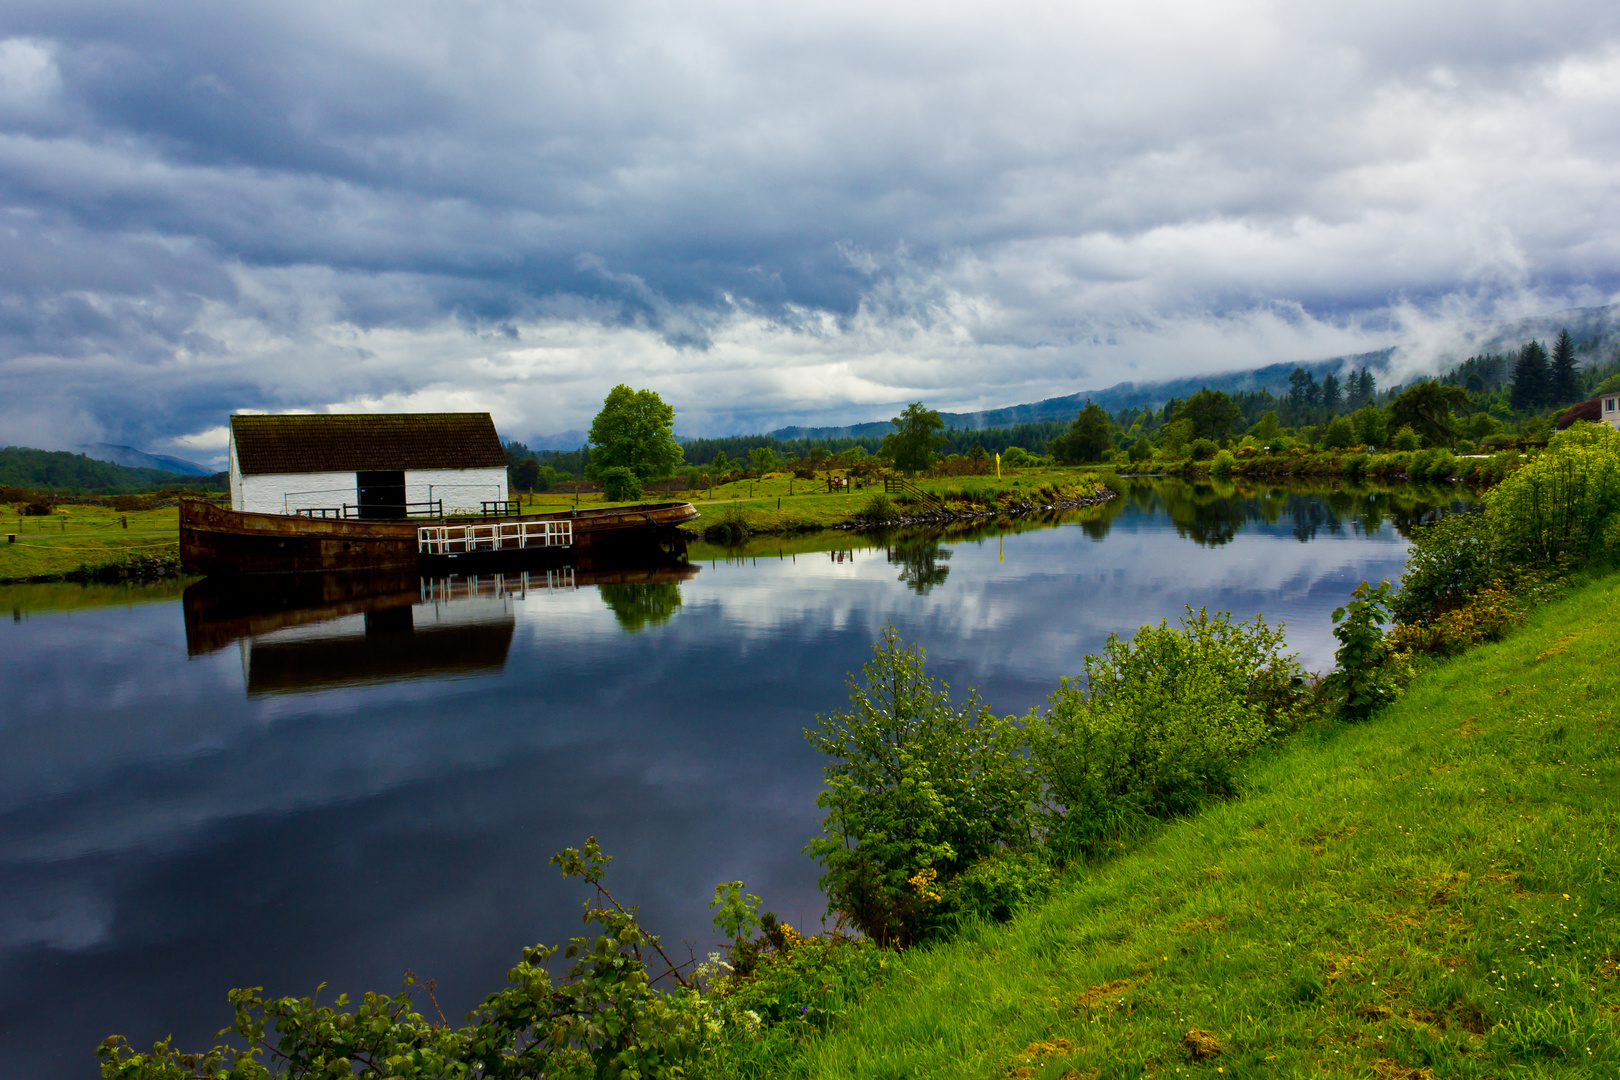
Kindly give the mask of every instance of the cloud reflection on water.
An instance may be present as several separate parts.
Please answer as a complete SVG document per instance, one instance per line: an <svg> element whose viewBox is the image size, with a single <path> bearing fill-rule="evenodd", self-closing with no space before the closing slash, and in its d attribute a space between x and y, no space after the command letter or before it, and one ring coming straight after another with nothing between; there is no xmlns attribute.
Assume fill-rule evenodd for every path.
<svg viewBox="0 0 1620 1080"><path fill-rule="evenodd" d="M1322 529L1301 544L1289 513L1248 515L1229 543L1190 543L1153 500L1123 503L1102 540L1073 525L955 544L934 560L928 589L911 588L881 548L707 564L672 597L604 596L594 588L533 595L512 605L502 664L451 677L250 696L237 650L188 659L178 604L37 616L15 625L0 655L0 677L17 690L0 736L0 1017L0 1056L32 1076L88 1076L94 1042L116 1030L138 1044L173 1030L182 1044L199 1045L225 1022L224 990L261 983L277 993L395 987L404 967L436 979L452 1015L495 987L521 944L577 934L580 893L545 864L550 853L594 833L615 856L615 891L638 901L654 929L708 946L707 900L716 881L743 878L789 921L814 923L821 910L814 867L798 853L814 832L821 765L800 734L815 714L843 706L845 673L858 670L885 620L928 647L931 670L961 689L978 684L994 709L1019 713L1036 704L1109 634L1180 614L1188 604L1288 621L1290 641L1311 668L1331 662L1329 611L1359 580L1396 574L1406 545L1395 530Z"/></svg>

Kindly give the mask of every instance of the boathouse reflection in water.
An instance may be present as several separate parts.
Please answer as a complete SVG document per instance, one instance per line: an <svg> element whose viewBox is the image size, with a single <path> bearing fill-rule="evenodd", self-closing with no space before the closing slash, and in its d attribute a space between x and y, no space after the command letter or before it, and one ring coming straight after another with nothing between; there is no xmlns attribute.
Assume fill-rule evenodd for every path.
<svg viewBox="0 0 1620 1080"><path fill-rule="evenodd" d="M257 579L207 579L188 588L183 597L188 653L195 658L235 645L240 649L247 696L290 694L403 681L503 673L516 627L516 606L556 592L596 586L622 626L630 632L667 622L680 606L679 582L695 576L698 567L675 562L660 565L580 569L574 567L480 575L411 579L401 575L302 575Z"/></svg>

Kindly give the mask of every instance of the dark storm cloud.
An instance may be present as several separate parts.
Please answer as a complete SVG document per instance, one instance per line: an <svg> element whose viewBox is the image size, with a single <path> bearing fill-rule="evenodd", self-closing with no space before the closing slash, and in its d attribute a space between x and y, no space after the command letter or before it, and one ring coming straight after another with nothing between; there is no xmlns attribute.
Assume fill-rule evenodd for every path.
<svg viewBox="0 0 1620 1080"><path fill-rule="evenodd" d="M381 408L454 402L491 409L514 434L579 426L613 381L652 385L676 402L689 430L861 414L919 396L940 404L997 404L1114 381L1435 339L1433 324L1608 299L1616 288L1615 176L1620 152L1620 19L1609 5L1144 5L818 6L783 11L739 4L492 4L11 4L0 28L0 389L51 408L0 410L5 442L38 427L83 427L147 441L191 433L199 453L229 407Z"/></svg>

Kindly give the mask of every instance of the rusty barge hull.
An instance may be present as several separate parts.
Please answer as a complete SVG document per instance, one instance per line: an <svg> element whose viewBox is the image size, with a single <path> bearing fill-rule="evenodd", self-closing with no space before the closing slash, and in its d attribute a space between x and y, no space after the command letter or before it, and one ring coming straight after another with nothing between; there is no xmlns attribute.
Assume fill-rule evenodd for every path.
<svg viewBox="0 0 1620 1080"><path fill-rule="evenodd" d="M494 523L566 521L571 525L571 543L565 546L514 548L427 556L419 551L418 527L441 523L422 519L360 520L265 514L229 510L198 500L185 500L178 509L181 564L190 571L207 575L255 575L260 574L450 570L466 565L505 561L566 561L579 553L655 545L672 537L679 527L701 516L690 503L668 503L482 519Z"/></svg>

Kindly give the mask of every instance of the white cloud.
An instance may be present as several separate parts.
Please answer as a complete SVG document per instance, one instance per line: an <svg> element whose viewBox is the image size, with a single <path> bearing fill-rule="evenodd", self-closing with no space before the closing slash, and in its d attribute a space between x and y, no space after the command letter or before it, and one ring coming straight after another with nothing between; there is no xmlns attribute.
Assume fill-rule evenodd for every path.
<svg viewBox="0 0 1620 1080"><path fill-rule="evenodd" d="M1473 320L1610 300L1620 279L1620 14L1593 2L1496 9L1158 0L1144 4L822 5L788 10L702 0L675 11L635 2L552 9L498 2L454 14L433 4L162 6L84 19L71 5L33 10L31 37L0 40L0 93L54 118L0 133L0 387L25 397L45 394L125 439L204 432L231 408L382 408L410 402L476 402L517 435L582 426L609 385L622 381L659 388L696 431L790 420L859 420L916 396L946 408L996 406L1100 385L1399 345L1408 370L1434 361Z"/></svg>

